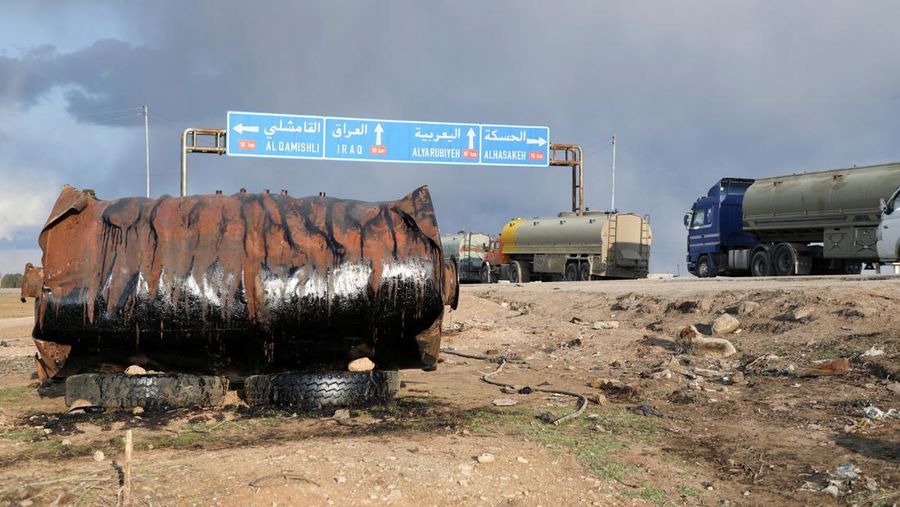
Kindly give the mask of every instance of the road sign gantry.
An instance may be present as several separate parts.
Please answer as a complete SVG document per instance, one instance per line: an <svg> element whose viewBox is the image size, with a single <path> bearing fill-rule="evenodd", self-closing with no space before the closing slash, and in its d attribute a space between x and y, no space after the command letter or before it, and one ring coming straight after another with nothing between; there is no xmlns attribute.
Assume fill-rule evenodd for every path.
<svg viewBox="0 0 900 507"><path fill-rule="evenodd" d="M260 113L230 111L227 115L227 155L232 156L416 163L472 165L549 166L549 128L545 127L479 124L475 123L447 123Z"/></svg>

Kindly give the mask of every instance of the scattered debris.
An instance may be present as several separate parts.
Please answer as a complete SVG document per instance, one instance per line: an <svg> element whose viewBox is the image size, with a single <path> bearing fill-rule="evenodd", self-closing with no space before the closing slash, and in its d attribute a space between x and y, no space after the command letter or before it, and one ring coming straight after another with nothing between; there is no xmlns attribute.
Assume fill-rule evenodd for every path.
<svg viewBox="0 0 900 507"><path fill-rule="evenodd" d="M890 391L896 394L900 394L900 382L893 382L886 385L886 388Z"/></svg>
<svg viewBox="0 0 900 507"><path fill-rule="evenodd" d="M867 350L862 353L862 356L867 357L872 357L881 356L885 354L885 352L883 349L879 349L874 346L874 345L869 349Z"/></svg>
<svg viewBox="0 0 900 507"><path fill-rule="evenodd" d="M880 421L894 417L900 418L900 413L898 413L897 409L889 409L888 411L884 411L874 406L870 405L864 409L864 414L866 418L871 420Z"/></svg>
<svg viewBox="0 0 900 507"><path fill-rule="evenodd" d="M710 338L702 335L695 326L691 325L684 328L677 334L676 341L684 350L693 355L708 358L715 358L728 357L736 353L735 347L727 340L720 338Z"/></svg>
<svg viewBox="0 0 900 507"><path fill-rule="evenodd" d="M533 391L569 396L577 398L579 402L578 407L574 412L558 418L554 418L551 422L555 425L559 425L566 421L580 416L584 411L588 403L588 397L582 394L563 390L542 388L540 387L529 388ZM496 370L489 373L483 373L480 378L483 382L500 387L516 387L512 385L500 382L490 379L495 375L499 374L504 368L505 362L501 360Z"/></svg>
<svg viewBox="0 0 900 507"><path fill-rule="evenodd" d="M642 415L648 417L662 417L662 414L657 411L653 406L645 404L640 404L628 408L628 410L637 414Z"/></svg>
<svg viewBox="0 0 900 507"><path fill-rule="evenodd" d="M822 492L830 495L836 498L840 497L841 493L837 486L833 484L831 484L821 490Z"/></svg>
<svg viewBox="0 0 900 507"><path fill-rule="evenodd" d="M876 311L870 308L857 306L853 308L847 309L840 312L844 317L853 318L861 318L870 317L876 315L877 313Z"/></svg>
<svg viewBox="0 0 900 507"><path fill-rule="evenodd" d="M333 419L338 420L350 420L351 416L349 409L343 408L341 409L337 409L333 415Z"/></svg>
<svg viewBox="0 0 900 507"><path fill-rule="evenodd" d="M727 313L723 313L712 322L711 327L712 333L715 335L723 335L730 334L738 330L741 324L737 318Z"/></svg>
<svg viewBox="0 0 900 507"><path fill-rule="evenodd" d="M835 358L837 359L816 361L803 368L797 368L794 372L795 376L802 377L824 376L835 375L843 375L849 373L849 362L848 358Z"/></svg>
<svg viewBox="0 0 900 507"><path fill-rule="evenodd" d="M521 456L519 456L516 458L518 462L524 464L528 464L529 462L529 460Z"/></svg>
<svg viewBox="0 0 900 507"><path fill-rule="evenodd" d="M98 450L93 453L93 460L96 462L103 462L105 459L105 455L102 450Z"/></svg>
<svg viewBox="0 0 900 507"><path fill-rule="evenodd" d="M604 330L619 329L619 321L598 321L593 323L593 329L598 330Z"/></svg>
<svg viewBox="0 0 900 507"><path fill-rule="evenodd" d="M518 404L519 401L508 398L499 398L492 400L492 404L496 406L513 406Z"/></svg>
<svg viewBox="0 0 900 507"><path fill-rule="evenodd" d="M851 462L847 464L840 465L834 470L836 471L830 473L830 476L835 479L842 480L849 480L851 481L859 479L861 470L855 467Z"/></svg>
<svg viewBox="0 0 900 507"><path fill-rule="evenodd" d="M608 395L620 398L630 399L633 398L639 398L641 394L640 388L625 383L617 379L603 378L595 378L589 383L590 387L602 390Z"/></svg>
<svg viewBox="0 0 900 507"><path fill-rule="evenodd" d="M562 344L560 348L569 348L578 347L582 346L582 339L581 337L577 337L575 338Z"/></svg>

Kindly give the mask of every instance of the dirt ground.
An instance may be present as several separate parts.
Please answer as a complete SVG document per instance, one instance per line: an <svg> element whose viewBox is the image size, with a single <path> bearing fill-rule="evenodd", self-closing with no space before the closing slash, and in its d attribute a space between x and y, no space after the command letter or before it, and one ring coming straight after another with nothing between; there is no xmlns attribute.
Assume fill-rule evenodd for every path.
<svg viewBox="0 0 900 507"><path fill-rule="evenodd" d="M354 411L349 419L278 411L250 411L233 392L224 408L135 415L127 411L68 415L59 388L39 396L30 357L30 305L19 305L15 291L0 294L0 503L23 505L115 505L126 429L134 430L134 498L137 505L664 505L825 505L830 504L893 505L900 501L900 422L892 410L900 407L900 277L826 277L755 279L691 279L478 285L464 286L459 307L445 318L444 347L488 360L446 354L437 372L405 371L399 400L386 406ZM683 326L694 325L707 335L715 318L727 312L738 318L741 330L724 336L738 351L729 357L703 359L697 349L688 354L675 338ZM479 377L503 368L489 379L518 386L580 392L592 400L582 415L557 426L549 422L576 409L576 398L522 389L506 392ZM827 376L802 376L817 361L838 365L847 358L850 372Z"/></svg>

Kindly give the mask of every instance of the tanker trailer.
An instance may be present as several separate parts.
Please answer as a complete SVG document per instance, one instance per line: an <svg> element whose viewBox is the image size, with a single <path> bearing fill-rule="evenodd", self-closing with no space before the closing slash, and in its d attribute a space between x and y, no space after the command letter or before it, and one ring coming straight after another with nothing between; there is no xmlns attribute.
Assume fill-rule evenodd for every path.
<svg viewBox="0 0 900 507"><path fill-rule="evenodd" d="M583 214L564 212L555 217L523 219L515 217L502 228L499 244L500 256L505 261L499 271L501 276L515 283L539 279L551 281L556 280L581 281L597 278L644 278L648 274L650 250L652 235L649 224L645 217L629 213L587 211Z"/></svg>
<svg viewBox="0 0 900 507"><path fill-rule="evenodd" d="M365 202L324 197L297 198L269 193L224 195L98 200L92 191L64 187L39 237L44 267L27 269L22 297L35 297L36 321L33 335L38 353L36 363L40 379L84 372L120 371L130 364L172 373L239 376L268 373L346 371L348 362L365 356L384 372L405 368L435 369L439 352L441 323L445 304L455 307L459 293L454 265L443 263L438 228L428 187L422 187L394 202Z"/></svg>
<svg viewBox="0 0 900 507"><path fill-rule="evenodd" d="M729 274L760 276L859 273L864 263L877 263L876 234L882 211L880 205L900 183L900 164L895 163L779 176L757 180L734 178L722 179L708 191L707 196L699 198L685 217L685 224L688 228L688 269L699 277Z"/></svg>
<svg viewBox="0 0 900 507"><path fill-rule="evenodd" d="M443 254L446 261L454 260L458 266L459 278L460 282L480 282L481 269L491 239L488 235L478 232L460 231L454 234L441 236Z"/></svg>

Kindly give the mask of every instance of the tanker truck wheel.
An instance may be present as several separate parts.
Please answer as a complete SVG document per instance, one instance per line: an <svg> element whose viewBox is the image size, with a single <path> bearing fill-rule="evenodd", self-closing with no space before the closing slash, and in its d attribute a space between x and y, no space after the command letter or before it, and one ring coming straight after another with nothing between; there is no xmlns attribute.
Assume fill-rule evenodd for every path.
<svg viewBox="0 0 900 507"><path fill-rule="evenodd" d="M394 370L376 370L371 372L344 372L294 373L290 372L246 377L244 385L244 399L250 407L269 406L297 408L307 410L342 407L362 407L370 405L384 403L394 398L399 389L399 373Z"/></svg>
<svg viewBox="0 0 900 507"><path fill-rule="evenodd" d="M527 265L520 261L513 261L509 266L509 279L511 283L525 283L529 281L529 274Z"/></svg>
<svg viewBox="0 0 900 507"><path fill-rule="evenodd" d="M228 379L219 376L180 374L159 374L139 375L88 373L69 376L66 380L66 403L69 407L77 400L85 400L96 406L111 408L124 408L141 407L148 410L165 410L174 408L219 406L223 404L228 385Z"/></svg>
<svg viewBox="0 0 900 507"><path fill-rule="evenodd" d="M759 250L752 255L750 264L751 270L751 275L755 277L772 276L772 268L767 251L763 250Z"/></svg>
<svg viewBox="0 0 900 507"><path fill-rule="evenodd" d="M578 264L575 262L571 262L566 266L565 275L565 280L568 281L573 282L578 280Z"/></svg>
<svg viewBox="0 0 900 507"><path fill-rule="evenodd" d="M582 262L579 267L579 274L578 281L591 281L591 273L590 264L587 262Z"/></svg>

